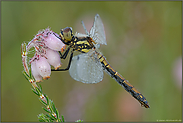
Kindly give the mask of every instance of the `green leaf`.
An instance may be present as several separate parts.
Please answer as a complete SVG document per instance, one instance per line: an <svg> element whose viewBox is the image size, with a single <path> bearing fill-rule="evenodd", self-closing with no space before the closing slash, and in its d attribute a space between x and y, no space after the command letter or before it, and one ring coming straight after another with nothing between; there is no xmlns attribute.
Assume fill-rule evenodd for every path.
<svg viewBox="0 0 183 123"><path fill-rule="evenodd" d="M55 112L53 108L53 104L52 103L53 101L51 99L49 104L51 112Z"/></svg>
<svg viewBox="0 0 183 123"><path fill-rule="evenodd" d="M29 81L30 78L28 74L24 71L22 71L23 74L25 78Z"/></svg>
<svg viewBox="0 0 183 123"><path fill-rule="evenodd" d="M37 86L35 89L39 95L38 96L42 95L42 94Z"/></svg>
<svg viewBox="0 0 183 123"><path fill-rule="evenodd" d="M57 119L61 120L59 118L59 113L57 109L56 108L56 113L55 111L57 118Z"/></svg>
<svg viewBox="0 0 183 123"><path fill-rule="evenodd" d="M40 102L44 104L46 107L47 105L43 100L39 98Z"/></svg>
<svg viewBox="0 0 183 123"><path fill-rule="evenodd" d="M29 70L30 78L32 78L32 73L30 68Z"/></svg>
<svg viewBox="0 0 183 123"><path fill-rule="evenodd" d="M47 95L44 95L47 101L47 105L48 104L50 103L49 99Z"/></svg>
<svg viewBox="0 0 183 123"><path fill-rule="evenodd" d="M38 84L40 92L42 93L42 88L41 84Z"/></svg>
<svg viewBox="0 0 183 123"><path fill-rule="evenodd" d="M51 114L49 115L53 118L51 119L57 120L57 118L56 118Z"/></svg>
<svg viewBox="0 0 183 123"><path fill-rule="evenodd" d="M47 114L45 115L51 120L55 120L55 116L54 118L50 113L49 115Z"/></svg>
<svg viewBox="0 0 183 123"><path fill-rule="evenodd" d="M56 109L53 101L51 101L53 112L56 112Z"/></svg>
<svg viewBox="0 0 183 123"><path fill-rule="evenodd" d="M35 94L39 96L39 95L32 87L31 89Z"/></svg>
<svg viewBox="0 0 183 123"><path fill-rule="evenodd" d="M50 122L49 118L47 118L47 116L43 114L39 114L38 117L39 121L42 122Z"/></svg>
<svg viewBox="0 0 183 123"><path fill-rule="evenodd" d="M43 93L41 92L39 87L36 87L38 92L40 93L40 95Z"/></svg>
<svg viewBox="0 0 183 123"><path fill-rule="evenodd" d="M62 121L59 117L58 120L57 118L58 122L62 122Z"/></svg>
<svg viewBox="0 0 183 123"><path fill-rule="evenodd" d="M42 107L44 111L45 110L47 113L51 113L49 109Z"/></svg>
<svg viewBox="0 0 183 123"><path fill-rule="evenodd" d="M62 120L62 122L65 122L64 116L62 115L61 114Z"/></svg>

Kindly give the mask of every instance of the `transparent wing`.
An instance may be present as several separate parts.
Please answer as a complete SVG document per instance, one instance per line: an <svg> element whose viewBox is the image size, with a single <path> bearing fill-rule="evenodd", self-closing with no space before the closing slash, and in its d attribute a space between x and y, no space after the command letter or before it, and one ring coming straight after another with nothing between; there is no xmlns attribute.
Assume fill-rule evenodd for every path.
<svg viewBox="0 0 183 123"><path fill-rule="evenodd" d="M94 23L90 31L90 35L93 40L97 43L99 44L103 44L107 45L106 40L105 32L103 24L101 19L99 15L97 13L95 17Z"/></svg>
<svg viewBox="0 0 183 123"><path fill-rule="evenodd" d="M82 81L79 77L77 71L77 66L79 55L75 56L72 58L72 60L71 65L69 69L70 76L77 81Z"/></svg>
<svg viewBox="0 0 183 123"><path fill-rule="evenodd" d="M76 81L80 81L84 83L97 83L101 81L102 81L103 77L103 69L101 64L99 60L93 57L91 57L86 53L84 53L73 57L69 71L72 78L76 80Z"/></svg>

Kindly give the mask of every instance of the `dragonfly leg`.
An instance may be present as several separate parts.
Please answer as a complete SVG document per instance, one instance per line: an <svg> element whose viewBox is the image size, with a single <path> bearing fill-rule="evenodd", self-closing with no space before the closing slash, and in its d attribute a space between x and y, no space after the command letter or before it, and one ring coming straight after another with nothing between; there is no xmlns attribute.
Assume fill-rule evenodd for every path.
<svg viewBox="0 0 183 123"><path fill-rule="evenodd" d="M59 52L59 53L61 57L59 58L64 59L67 57L67 56L69 52L70 48L69 46L63 55L62 55L60 51Z"/></svg>
<svg viewBox="0 0 183 123"><path fill-rule="evenodd" d="M70 48L69 46L63 55L62 54L59 50L59 53L61 57L59 58L64 59L67 57L67 56L70 49ZM53 34L58 38L64 43L64 41L54 33Z"/></svg>
<svg viewBox="0 0 183 123"><path fill-rule="evenodd" d="M67 68L63 69L59 69L55 70L56 69L51 69L51 71L64 71L69 70L71 63L73 55L74 49L71 51L71 53L69 61ZM65 53L64 52L64 54L65 54ZM67 54L68 54L68 53L67 52Z"/></svg>

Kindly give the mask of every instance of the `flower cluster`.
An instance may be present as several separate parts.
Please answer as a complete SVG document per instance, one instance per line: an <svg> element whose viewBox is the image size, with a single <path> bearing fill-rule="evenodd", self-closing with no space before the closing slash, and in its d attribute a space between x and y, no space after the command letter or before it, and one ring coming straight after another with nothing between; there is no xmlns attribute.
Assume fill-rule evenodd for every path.
<svg viewBox="0 0 183 123"><path fill-rule="evenodd" d="M50 64L51 65L55 68L56 71L60 66L61 68L61 63L60 56L58 52L59 51L63 52L64 51L66 47L64 43L59 39L59 35L47 28L47 29L39 31L37 35L26 45L26 43L23 43L21 48L22 48L21 52L23 65L25 70L28 75L29 73L29 67L31 64L31 72L37 82L38 82L42 81L42 77L44 79L46 79L50 78L51 72L51 68ZM27 62L27 56L29 53L31 48L34 48L35 54L34 52L34 56L29 60L31 61Z"/></svg>

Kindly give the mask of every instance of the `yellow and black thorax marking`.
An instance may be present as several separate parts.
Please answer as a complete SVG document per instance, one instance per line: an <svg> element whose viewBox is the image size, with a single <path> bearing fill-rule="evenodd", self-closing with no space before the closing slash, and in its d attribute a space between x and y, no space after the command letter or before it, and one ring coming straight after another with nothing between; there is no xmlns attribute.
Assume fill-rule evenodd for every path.
<svg viewBox="0 0 183 123"><path fill-rule="evenodd" d="M70 43L70 45L74 50L79 51L83 53L87 53L88 52L94 47L92 38L88 37L74 37L74 38Z"/></svg>

